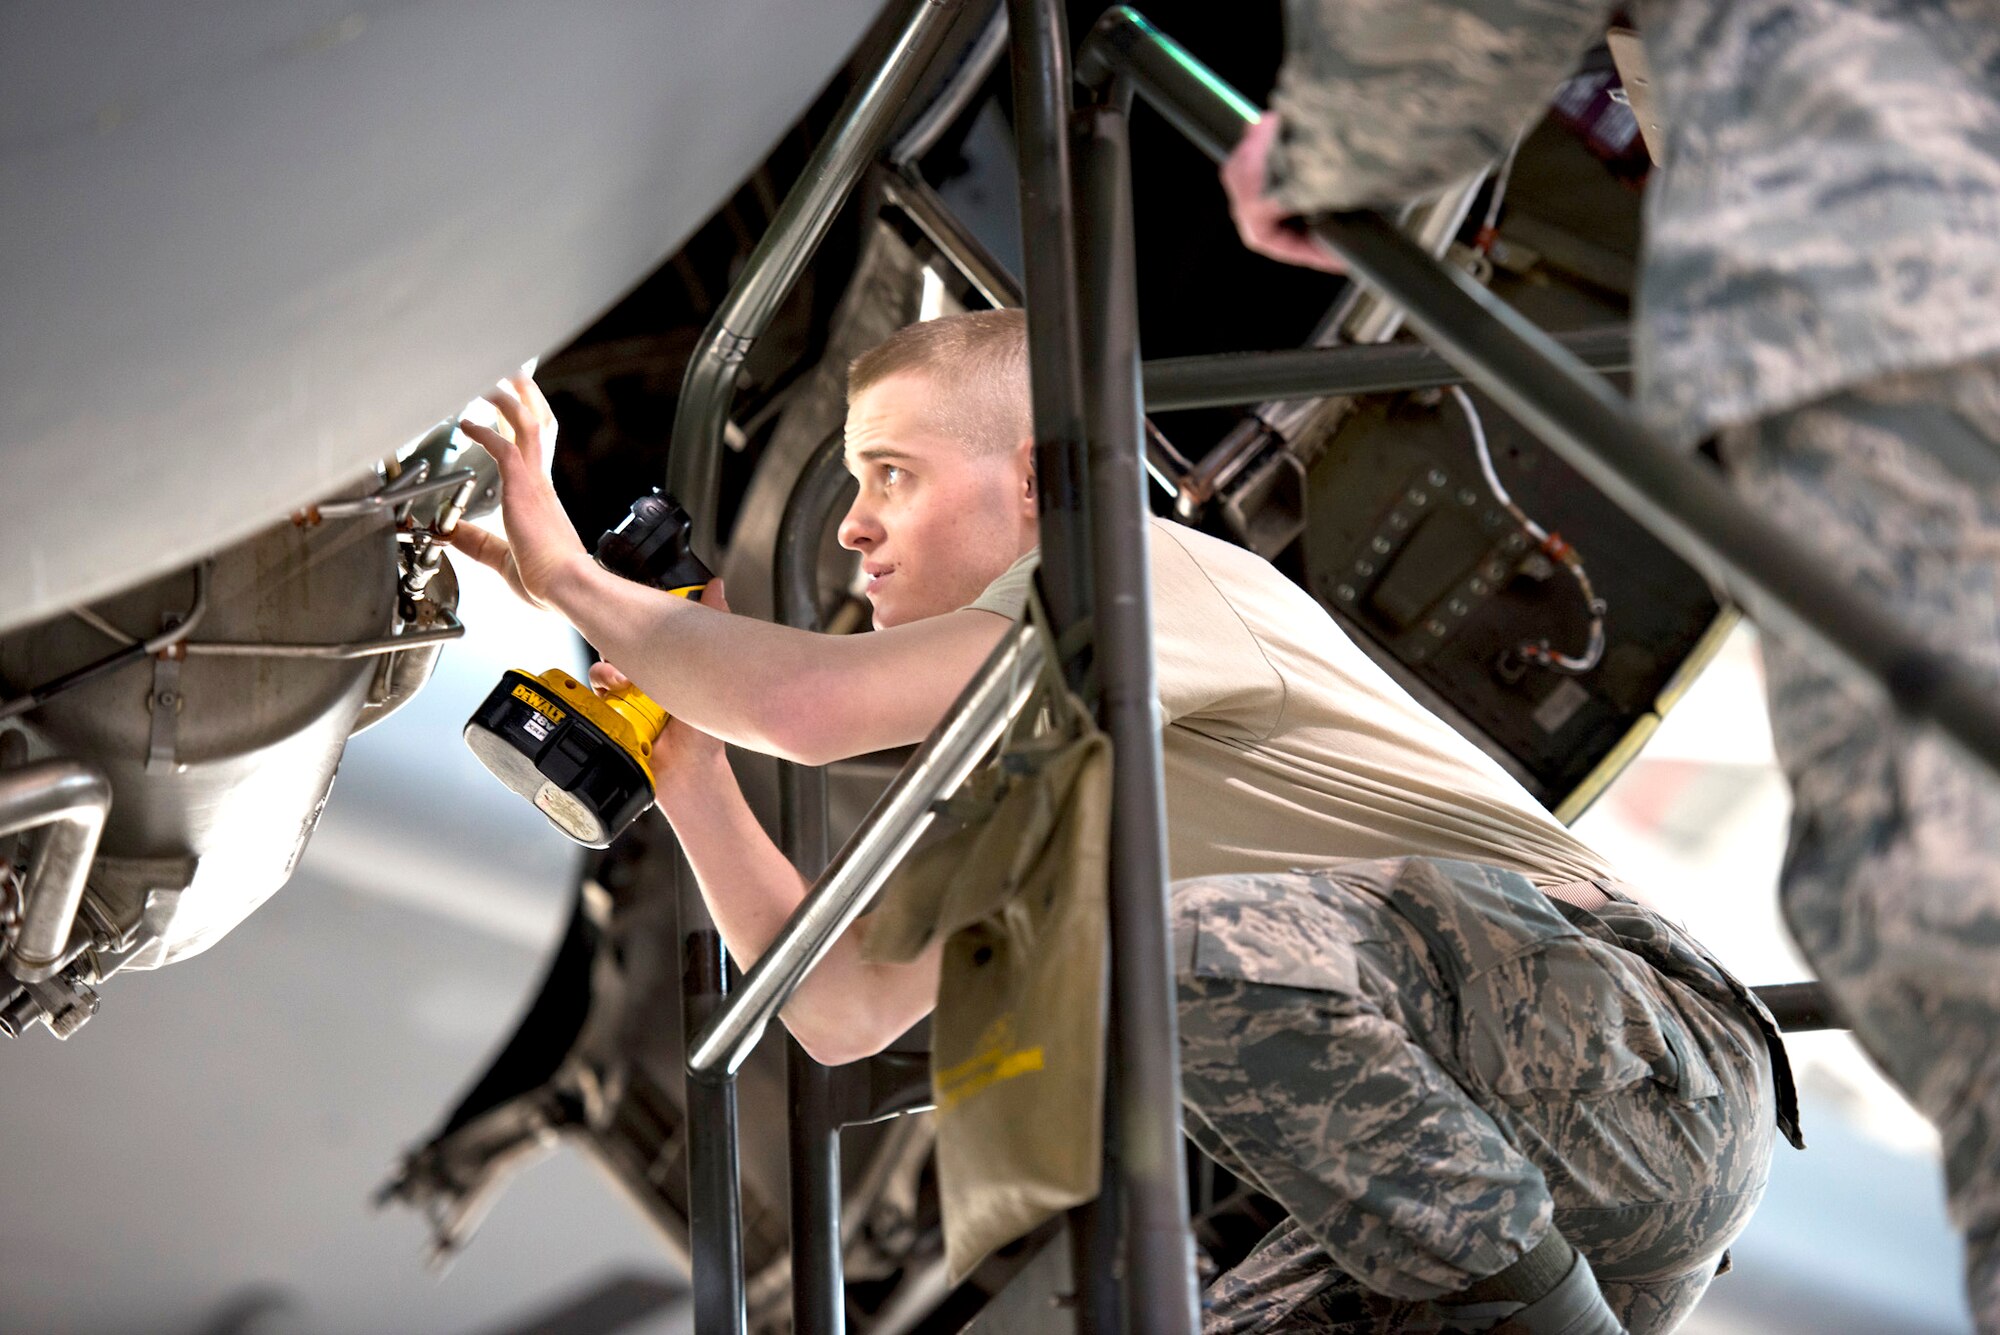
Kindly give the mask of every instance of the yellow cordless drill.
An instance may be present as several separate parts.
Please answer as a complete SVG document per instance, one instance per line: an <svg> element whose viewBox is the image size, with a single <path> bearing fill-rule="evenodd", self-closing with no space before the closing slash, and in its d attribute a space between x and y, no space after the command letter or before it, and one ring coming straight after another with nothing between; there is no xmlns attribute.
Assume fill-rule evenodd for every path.
<svg viewBox="0 0 2000 1335"><path fill-rule="evenodd" d="M538 675L510 669L467 723L463 735L472 752L509 788L530 800L562 833L589 847L605 848L654 802L651 752L669 718L664 710L629 682L603 698L568 671L555 667ZM698 598L713 575L689 548L689 518L675 500L656 489L634 502L623 522L600 537L594 553L599 564L613 573L681 597Z"/></svg>

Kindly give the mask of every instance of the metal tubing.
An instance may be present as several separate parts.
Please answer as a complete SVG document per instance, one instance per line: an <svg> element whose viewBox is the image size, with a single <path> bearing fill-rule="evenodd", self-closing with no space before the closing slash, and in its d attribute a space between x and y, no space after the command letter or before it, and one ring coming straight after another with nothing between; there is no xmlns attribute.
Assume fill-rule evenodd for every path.
<svg viewBox="0 0 2000 1335"><path fill-rule="evenodd" d="M324 520L355 518L379 514L425 497L467 488L467 503L478 484L478 475L472 468L463 468L399 488L393 481L382 489L364 496L323 502L307 508L304 514Z"/></svg>
<svg viewBox="0 0 2000 1335"><path fill-rule="evenodd" d="M737 1093L733 1075L720 1081L686 1080L689 1247L695 1335L746 1335L744 1254L742 1242ZM727 959L720 936L708 917L694 873L679 849L675 853L685 1032L691 1038L727 1001Z"/></svg>
<svg viewBox="0 0 2000 1335"><path fill-rule="evenodd" d="M1104 89L1115 81L1127 81L1170 123L1207 155L1218 161L1226 157L1249 124L1260 118L1259 109L1130 7L1120 6L1108 10L1098 20L1077 53L1077 77L1087 88ZM1189 95L1189 84L1200 85L1201 96Z"/></svg>
<svg viewBox="0 0 2000 1335"><path fill-rule="evenodd" d="M686 509L692 521L691 545L706 558L713 554L723 432L741 364L797 281L868 163L873 159L951 24L957 0L913 0L911 13L885 61L848 98L747 262L737 283L707 327L685 373L676 414L669 461L668 489Z"/></svg>
<svg viewBox="0 0 2000 1335"><path fill-rule="evenodd" d="M414 535L412 547L402 582L402 591L406 614L413 615L429 584L442 566L444 545L454 533L480 484L480 478L468 468L429 528Z"/></svg>
<svg viewBox="0 0 2000 1335"><path fill-rule="evenodd" d="M939 252L995 308L1019 308L1022 304L1020 285L1013 275L964 227L927 183L912 175L881 174L881 186L885 199L904 214ZM1194 466L1149 422L1146 438L1146 461L1149 472L1168 495L1176 495Z"/></svg>
<svg viewBox="0 0 2000 1335"><path fill-rule="evenodd" d="M991 14L956 69L919 116L891 146L886 155L889 164L899 170L913 167L972 104L1008 47L1007 15L1003 6L994 0Z"/></svg>
<svg viewBox="0 0 2000 1335"><path fill-rule="evenodd" d="M1013 85L1040 536L1042 559L1038 580L1059 646L1074 628L1090 621L1094 597L1076 224L1070 138L1072 98L1066 16L1062 0L1008 0L1013 42ZM1124 1322L1117 1264L1117 1178L1108 1170L1098 1200L1070 1212L1076 1264L1076 1326L1087 1335L1118 1335ZM1116 1163L1116 1124L1107 1111L1106 1164ZM1062 665L1074 686L1088 662Z"/></svg>
<svg viewBox="0 0 2000 1335"><path fill-rule="evenodd" d="M931 804L955 790L994 743L1029 695L1044 652L1040 639L1019 624L1001 642L940 725L888 789L724 1007L702 1031L690 1049L687 1068L696 1081L729 1079L800 983L867 906L883 882L934 817Z"/></svg>
<svg viewBox="0 0 2000 1335"><path fill-rule="evenodd" d="M301 659L344 660L384 655L461 638L466 629L451 611L438 608L444 624L424 631L409 631L374 639L332 643L281 643L222 641L205 641L186 644L185 651L189 657L255 657Z"/></svg>
<svg viewBox="0 0 2000 1335"><path fill-rule="evenodd" d="M846 1326L840 1211L841 1196L840 1121L835 1083L840 1074L814 1061L795 1040L787 1040L787 1067L789 1102L789 1201L793 1326L794 1335L843 1335Z"/></svg>
<svg viewBox="0 0 2000 1335"><path fill-rule="evenodd" d="M1175 983L1168 920L1164 787L1152 633L1149 512L1147 508L1127 114L1114 104L1079 113L1077 141L1080 301L1087 338L1083 346L1100 714L1114 751L1110 873L1110 999L1106 1068L1114 1073L1107 1140L1118 1170L1128 1319L1131 1331L1191 1335L1198 1325L1183 1161Z"/></svg>
<svg viewBox="0 0 2000 1335"><path fill-rule="evenodd" d="M795 1040L787 1040L790 1260L794 1335L844 1335L845 1297L841 1219L840 1084L851 1076L816 1063ZM835 432L817 449L795 482L779 525L774 562L775 604L782 624L816 631L820 617L817 575L821 536L847 485L841 433ZM817 876L827 861L826 788L824 772L816 767L780 762L780 842L789 860L804 875Z"/></svg>
<svg viewBox="0 0 2000 1335"><path fill-rule="evenodd" d="M692 517L691 545L713 559L723 436L739 368L813 254L868 162L874 157L952 21L954 0L913 0L909 17L885 60L849 97L744 267L742 276L713 318L686 370L675 419L668 470L668 487ZM690 1215L698 1334L741 1331L745 1320L734 1078L712 1074L687 1082L690 1147ZM727 958L683 853L674 857L689 1052L694 1052L696 1036L733 1011L726 1011ZM731 1073L749 1049L747 1042L731 1064Z"/></svg>
<svg viewBox="0 0 2000 1335"><path fill-rule="evenodd" d="M1435 388L1464 383L1465 375L1435 351L1419 344L1333 346L1149 360L1143 368L1145 402L1148 412L1239 405L1278 400L1323 398ZM1631 369L1629 332L1624 325L1584 329L1554 336L1555 342L1592 370L1607 374Z"/></svg>
<svg viewBox="0 0 2000 1335"><path fill-rule="evenodd" d="M2000 774L2000 712L1990 691L1956 656L1935 651L1899 619L1851 591L1816 555L1777 531L1716 473L1652 436L1629 404L1548 336L1471 279L1421 251L1378 214L1342 213L1315 219L1314 228L1358 277L1401 305L1420 336L1608 498L1706 576L1768 629L1813 643L1883 689L1901 711L1936 728ZM1173 62L1148 60L1157 82L1140 90L1180 110L1169 119L1203 126L1198 144L1219 160L1251 122L1255 112L1177 46ZM1124 33L1144 22L1133 16L1113 28Z"/></svg>
<svg viewBox="0 0 2000 1335"><path fill-rule="evenodd" d="M1764 985L1751 989L1769 1010L1782 1031L1800 1032L1850 1028L1849 1023L1839 1012L1825 985L1817 982Z"/></svg>
<svg viewBox="0 0 2000 1335"><path fill-rule="evenodd" d="M1203 458L1201 465L1183 484L1180 503L1185 512L1208 501L1262 459L1271 443L1290 444L1316 415L1325 400L1309 399L1267 399L1257 402L1241 424ZM1308 351L1324 350L1340 344L1368 345L1388 342L1402 326L1403 311L1374 291L1352 283L1312 335ZM1484 176L1475 176L1435 198L1399 211L1398 224L1427 253L1445 255L1469 212Z"/></svg>
<svg viewBox="0 0 2000 1335"><path fill-rule="evenodd" d="M901 211L988 303L997 308L1016 308L1023 304L1019 282L958 220L928 184L919 178L883 171L880 179L885 200Z"/></svg>
<svg viewBox="0 0 2000 1335"><path fill-rule="evenodd" d="M1069 136L1071 93L1067 24L1062 0L1007 0L1012 36L1012 79L1025 276L1025 294L1042 559L1039 581L1058 640L1090 613L1089 541L1073 200Z"/></svg>
<svg viewBox="0 0 2000 1335"><path fill-rule="evenodd" d="M1407 209L1399 222L1400 229L1424 252L1443 257L1466 221L1486 176L1482 170L1436 196ZM1349 344L1364 345L1388 342L1400 330L1404 316L1400 307L1376 291L1360 287L1351 306L1337 326L1337 337ZM1289 438L1295 433L1310 410L1299 405L1286 405L1269 423ZM1274 420L1288 414L1298 417L1296 421Z"/></svg>
<svg viewBox="0 0 2000 1335"><path fill-rule="evenodd" d="M124 648L42 685L21 696L0 703L0 720L27 713L54 698L132 664L165 652L182 643L202 621L208 609L212 563L205 561L194 568L195 594L189 610L172 625L144 641L135 642Z"/></svg>
<svg viewBox="0 0 2000 1335"><path fill-rule="evenodd" d="M0 774L0 837L52 825L29 870L23 893L25 907L22 924L5 964L8 972L21 983L42 982L60 970L102 830L112 802L111 782L99 767L69 759L46 760Z"/></svg>

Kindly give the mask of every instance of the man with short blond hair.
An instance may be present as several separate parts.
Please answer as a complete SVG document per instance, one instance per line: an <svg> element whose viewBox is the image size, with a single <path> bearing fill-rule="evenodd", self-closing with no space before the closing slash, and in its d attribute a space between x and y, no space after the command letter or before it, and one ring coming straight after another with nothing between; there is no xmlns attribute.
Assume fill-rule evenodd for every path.
<svg viewBox="0 0 2000 1335"><path fill-rule="evenodd" d="M1033 435L1031 406L1023 392L1028 373L1023 317L1017 310L989 310L924 321L904 327L853 361L848 372L849 401L887 380L902 374L919 374L932 384L949 387L949 392L932 395L926 408L931 419L944 433L981 451L996 452L1011 448Z"/></svg>
<svg viewBox="0 0 2000 1335"><path fill-rule="evenodd" d="M1251 552L1158 519L1149 532L1188 1131L1206 1150L1283 1204L1291 1217L1206 1296L1205 1331L1398 1330L1425 1319L1452 1330L1667 1331L1692 1306L1761 1195L1777 1126L1795 1135L1789 1081L1769 1018L1696 942L1624 896L1599 857L1550 817L1500 767L1403 693L1304 592ZM511 542L461 528L458 545L561 613L675 717L655 754L658 790L730 950L747 964L767 948L807 888L751 815L722 755L724 740L810 764L921 739L936 724L1026 604L1038 540L1023 317L991 311L905 329L853 365L845 448L860 489L838 535L861 559L877 630L832 638L736 618L617 579L589 560L539 469L554 426L531 383L494 395L516 438L472 430L501 465ZM804 982L783 1017L814 1057L837 1064L876 1052L931 1010L938 985L938 947L904 966L864 958L865 919Z"/></svg>

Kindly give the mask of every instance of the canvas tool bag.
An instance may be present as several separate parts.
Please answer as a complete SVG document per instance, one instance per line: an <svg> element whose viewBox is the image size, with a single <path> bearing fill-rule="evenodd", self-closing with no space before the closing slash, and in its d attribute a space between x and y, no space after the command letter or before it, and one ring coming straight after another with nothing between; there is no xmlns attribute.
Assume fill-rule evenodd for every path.
<svg viewBox="0 0 2000 1335"><path fill-rule="evenodd" d="M954 1285L995 1248L1098 1194L1101 1168L1106 912L1111 765L1110 743L1065 684L1052 649L1030 699L990 760L940 806L934 833L894 872L870 921L865 953L885 962L913 960L932 940L944 940L931 1063L937 1122L937 1155L948 1268ZM1032 593L1028 619L1046 637L1047 618Z"/></svg>

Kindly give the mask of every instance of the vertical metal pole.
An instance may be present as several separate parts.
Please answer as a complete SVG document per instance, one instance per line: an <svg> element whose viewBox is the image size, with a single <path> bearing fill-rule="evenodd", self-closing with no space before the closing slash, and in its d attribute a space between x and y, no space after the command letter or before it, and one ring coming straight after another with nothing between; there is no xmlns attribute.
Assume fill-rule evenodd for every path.
<svg viewBox="0 0 2000 1335"><path fill-rule="evenodd" d="M696 1335L742 1335L746 1329L736 1089L734 1075L704 1080L689 1076L685 1083L687 1105L689 1232ZM684 1030L689 1046L727 996L727 962L721 938L708 915L694 874L678 847L674 856L683 979Z"/></svg>
<svg viewBox="0 0 2000 1335"><path fill-rule="evenodd" d="M706 558L714 552L723 430L740 366L809 261L859 177L879 150L957 12L954 0L909 0L909 18L880 66L851 93L709 326L688 365L676 413L668 469L668 488L686 507L694 523L693 546ZM689 1208L697 1335L740 1335L745 1323L734 1079L700 1080L687 1080ZM674 861L688 1046L717 1009L727 989L727 958L685 858L677 849Z"/></svg>
<svg viewBox="0 0 2000 1335"><path fill-rule="evenodd" d="M787 1039L790 1254L794 1335L844 1335L846 1314L841 1230L840 1083L849 1076L816 1063L795 1040ZM838 502L848 478L842 465L842 439L837 433L818 449L795 484L780 523L774 560L775 604L781 624L817 630L817 571L819 547L828 514ZM808 880L818 875L828 860L825 775L819 768L780 763L780 842L791 862Z"/></svg>
<svg viewBox="0 0 2000 1335"><path fill-rule="evenodd" d="M1029 352L1042 558L1041 583L1058 638L1089 615L1091 588L1076 283L1076 258L1068 128L1071 88L1067 23L1061 0L1008 0Z"/></svg>
<svg viewBox="0 0 2000 1335"><path fill-rule="evenodd" d="M1182 1150L1175 987L1169 934L1161 737L1152 642L1151 578L1127 118L1128 96L1115 86L1110 103L1078 111L1075 136L1080 306L1089 467L1100 721L1111 739L1114 754L1110 881L1111 997L1107 1066L1113 1071L1106 1131L1123 1217L1125 1285L1131 1332L1194 1335L1196 1307Z"/></svg>
<svg viewBox="0 0 2000 1335"><path fill-rule="evenodd" d="M1050 651L1060 654L1062 637L1090 617L1093 593L1073 190L1070 156L1071 80L1066 16L1061 0L1008 0L1024 265L1024 281L1042 557L1040 583L1059 642ZM1118 1261L1118 1195L1113 1174L1107 1170L1098 1200L1072 1210L1069 1220L1077 1329L1087 1335L1120 1335L1125 1324ZM1107 1163L1116 1149L1107 1141Z"/></svg>
<svg viewBox="0 0 2000 1335"><path fill-rule="evenodd" d="M789 1098L789 1196L793 1329L796 1335L845 1335L845 1302L840 1213L841 1205L839 1100L834 1087L841 1074L815 1062L794 1039L786 1039Z"/></svg>

